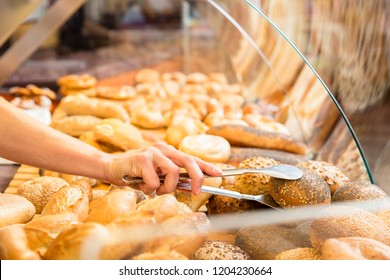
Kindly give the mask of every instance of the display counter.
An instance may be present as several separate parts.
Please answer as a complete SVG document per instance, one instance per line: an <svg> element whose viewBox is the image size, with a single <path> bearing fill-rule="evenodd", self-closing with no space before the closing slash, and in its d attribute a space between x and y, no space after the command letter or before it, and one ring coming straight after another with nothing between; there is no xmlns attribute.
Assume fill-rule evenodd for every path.
<svg viewBox="0 0 390 280"><path fill-rule="evenodd" d="M223 169L242 168L254 169L283 164L292 165L302 171L302 177L296 180L287 180L261 174L246 174L221 178L206 179L204 185L229 191L261 196L262 202L252 201L205 193L197 196L182 190L160 196L148 195L128 187L118 187L93 179L22 165L3 193L28 199L32 204L23 220L2 225L0 236L4 240L17 231L28 239L13 257L0 251L1 258L62 259L297 259L390 259L390 209L388 173L388 146L389 126L381 119L388 115L389 63L385 58L388 53L388 32L384 27L384 0L373 4L363 4L358 1L223 1L203 1L179 1L182 24L180 29L131 29L109 30L106 37L108 45L91 50L60 55L53 50L40 50L3 81L3 90L12 96L7 99L44 95L43 87L50 87L54 93L50 126L107 153L123 153L161 143L166 143L185 153L216 164ZM371 48L360 48L367 40L375 41L376 51L373 61ZM72 190L80 196L75 201L62 205ZM30 196L38 186L44 190L38 200ZM359 19L366 18L371 24L361 25ZM7 244L11 247L19 242L15 240ZM375 60L377 67L368 65Z"/></svg>

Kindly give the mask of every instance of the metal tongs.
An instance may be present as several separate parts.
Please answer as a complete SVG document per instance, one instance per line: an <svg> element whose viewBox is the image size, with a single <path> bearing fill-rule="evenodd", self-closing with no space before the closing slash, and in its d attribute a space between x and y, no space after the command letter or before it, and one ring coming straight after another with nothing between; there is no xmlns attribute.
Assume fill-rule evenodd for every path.
<svg viewBox="0 0 390 280"><path fill-rule="evenodd" d="M288 180L296 180L301 178L303 174L302 170L295 166L284 164L276 165L263 168L251 169L246 168L226 169L222 171L222 174L216 177L224 177L235 176L250 173L261 173L273 177ZM257 195L241 194L241 193L224 189L206 186L202 186L201 191L207 193L241 199L253 200L275 209L281 210L280 206L274 201L270 195ZM191 189L189 182L190 177L188 173L181 173L179 177L178 188L179 189L190 191ZM133 177L126 175L122 179L126 184L135 185L144 183L143 179L139 177ZM164 175L160 177L160 182L164 183L165 177ZM203 175L206 178L215 177L205 174Z"/></svg>

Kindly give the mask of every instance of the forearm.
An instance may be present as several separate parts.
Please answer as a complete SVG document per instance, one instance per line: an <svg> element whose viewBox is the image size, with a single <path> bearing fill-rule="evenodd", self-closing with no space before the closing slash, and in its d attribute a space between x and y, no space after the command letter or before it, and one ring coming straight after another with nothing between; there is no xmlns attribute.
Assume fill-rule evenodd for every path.
<svg viewBox="0 0 390 280"><path fill-rule="evenodd" d="M91 146L77 139L62 133L39 123L17 108L11 105L0 97L0 156L16 162L64 173L79 175L100 179L104 179L105 173L108 163L106 159L107 155Z"/></svg>

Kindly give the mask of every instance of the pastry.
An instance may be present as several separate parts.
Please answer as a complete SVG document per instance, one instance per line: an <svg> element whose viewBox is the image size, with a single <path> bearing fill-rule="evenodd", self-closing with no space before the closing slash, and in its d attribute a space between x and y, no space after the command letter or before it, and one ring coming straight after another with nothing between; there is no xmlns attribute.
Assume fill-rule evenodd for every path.
<svg viewBox="0 0 390 280"><path fill-rule="evenodd" d="M160 81L160 73L156 70L148 68L144 68L137 71L137 73L135 75L135 82L136 84L145 83L156 83Z"/></svg>
<svg viewBox="0 0 390 280"><path fill-rule="evenodd" d="M84 74L80 75L70 74L72 75L68 75L60 77L57 81L58 86L74 89L84 89L88 88L95 87L97 83L97 79L94 77L88 74Z"/></svg>

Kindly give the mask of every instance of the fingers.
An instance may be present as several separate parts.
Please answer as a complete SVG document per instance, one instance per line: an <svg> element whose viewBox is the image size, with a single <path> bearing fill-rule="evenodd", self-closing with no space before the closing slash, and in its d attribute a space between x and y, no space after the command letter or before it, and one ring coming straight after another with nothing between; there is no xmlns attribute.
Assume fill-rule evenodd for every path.
<svg viewBox="0 0 390 280"><path fill-rule="evenodd" d="M174 147L162 144L156 144L155 146L166 156L174 162L177 166L184 167L187 171L191 179L191 187L194 194L200 194L204 178L203 172L213 176L217 176L221 174L221 170L213 165L204 161L200 159L189 155L175 149Z"/></svg>

